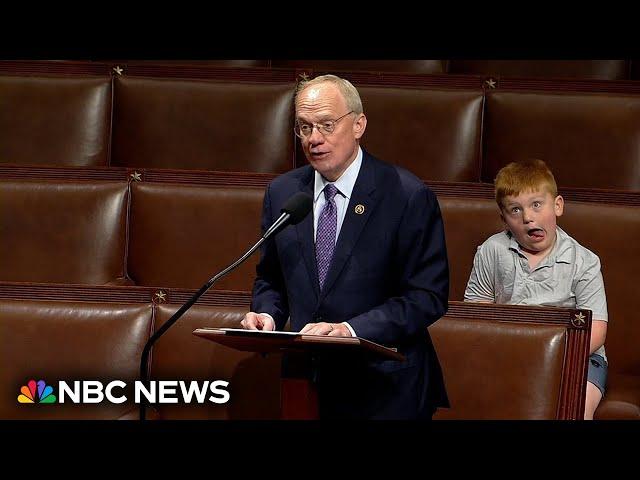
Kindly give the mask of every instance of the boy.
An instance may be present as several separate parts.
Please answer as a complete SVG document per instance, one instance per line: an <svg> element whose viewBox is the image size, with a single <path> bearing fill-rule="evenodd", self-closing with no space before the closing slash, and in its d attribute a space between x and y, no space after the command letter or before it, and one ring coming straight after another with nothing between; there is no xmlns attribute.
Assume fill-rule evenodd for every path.
<svg viewBox="0 0 640 480"><path fill-rule="evenodd" d="M606 297L598 256L581 245L556 225L557 218L563 214L564 200L558 193L554 176L542 160L529 160L524 162L511 163L501 169L495 179L495 197L505 229L486 240L477 250L472 271L465 292L464 301L472 301L511 304L552 306L593 310L585 410L584 419L591 419L604 393L607 373L607 364L604 346L608 319Z"/></svg>

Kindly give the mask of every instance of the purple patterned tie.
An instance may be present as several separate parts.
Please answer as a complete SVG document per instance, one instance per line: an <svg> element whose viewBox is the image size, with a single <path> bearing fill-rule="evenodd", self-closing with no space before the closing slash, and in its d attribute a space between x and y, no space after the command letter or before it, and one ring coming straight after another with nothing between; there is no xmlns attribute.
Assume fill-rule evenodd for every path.
<svg viewBox="0 0 640 480"><path fill-rule="evenodd" d="M318 271L320 289L322 289L331 261L336 241L337 221L337 210L334 198L338 190L334 184L329 183L325 186L324 191L326 202L320 215L318 220L316 236L316 256Z"/></svg>

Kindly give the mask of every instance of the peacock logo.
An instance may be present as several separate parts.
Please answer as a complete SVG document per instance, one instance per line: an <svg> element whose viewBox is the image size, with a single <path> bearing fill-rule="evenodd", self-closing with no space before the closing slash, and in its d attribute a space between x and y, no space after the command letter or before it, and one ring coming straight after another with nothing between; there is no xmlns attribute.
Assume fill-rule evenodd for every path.
<svg viewBox="0 0 640 480"><path fill-rule="evenodd" d="M53 395L53 387L46 385L46 381L42 380L36 381L32 379L25 385L21 387L19 396L17 397L18 403L56 403L57 399L55 395Z"/></svg>

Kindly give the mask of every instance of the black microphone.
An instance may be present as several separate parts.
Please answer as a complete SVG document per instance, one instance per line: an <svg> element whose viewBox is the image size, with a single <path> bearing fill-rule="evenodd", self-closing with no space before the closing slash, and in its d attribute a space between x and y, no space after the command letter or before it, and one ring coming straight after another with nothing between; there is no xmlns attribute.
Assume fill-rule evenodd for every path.
<svg viewBox="0 0 640 480"><path fill-rule="evenodd" d="M312 209L313 200L310 194L299 192L288 199L282 207L280 217L267 229L258 242L251 247L246 253L232 264L211 278L166 322L147 341L143 349L140 366L140 379L148 390L148 371L147 367L149 354L154 343L219 279L226 275L246 260L263 242L289 225L295 225L305 218ZM146 403L141 397L140 410L140 419L145 420Z"/></svg>

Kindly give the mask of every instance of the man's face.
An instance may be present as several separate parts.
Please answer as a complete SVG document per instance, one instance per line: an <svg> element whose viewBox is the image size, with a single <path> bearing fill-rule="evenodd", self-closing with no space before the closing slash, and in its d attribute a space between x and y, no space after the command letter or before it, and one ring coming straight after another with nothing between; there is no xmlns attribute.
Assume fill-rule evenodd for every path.
<svg viewBox="0 0 640 480"><path fill-rule="evenodd" d="M523 249L529 253L546 255L550 252L554 244L556 236L556 218L562 215L564 202L561 196L554 197L545 188L531 192L522 193L518 195L505 197L502 203L501 216L507 228L514 236L516 240Z"/></svg>
<svg viewBox="0 0 640 480"><path fill-rule="evenodd" d="M366 117L362 114L351 113L337 122L334 131L328 135L315 127L307 137L301 137L301 144L307 159L313 168L329 181L336 181L357 156L358 143L366 127ZM330 120L335 120L349 112L345 101L337 87L331 83L325 82L307 88L298 95L296 106L296 118L299 125L305 124L309 125L320 124Z"/></svg>

